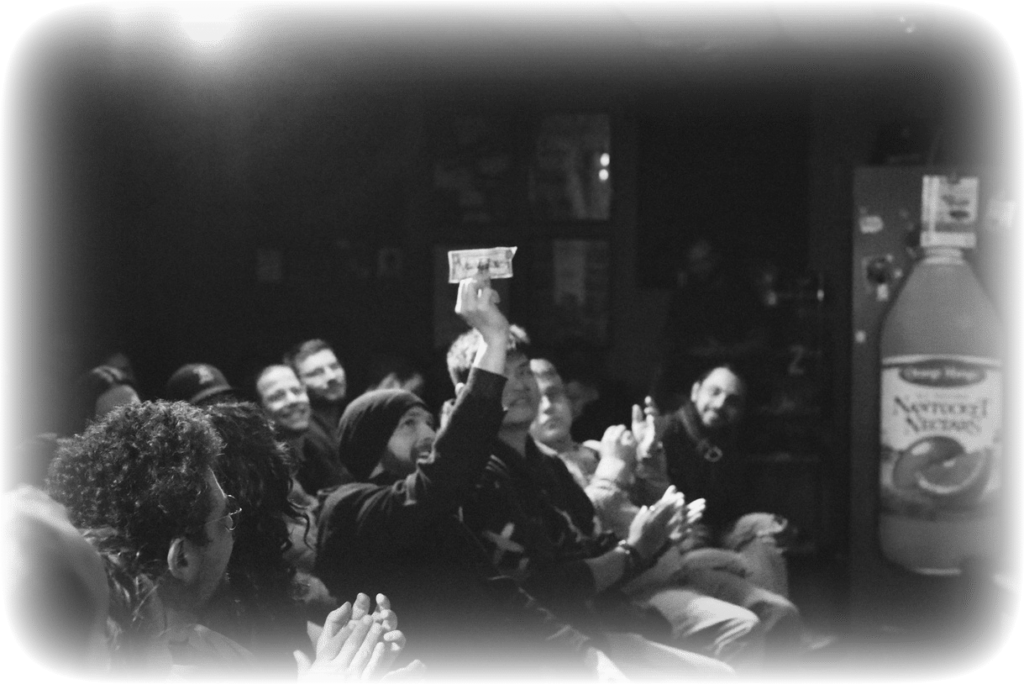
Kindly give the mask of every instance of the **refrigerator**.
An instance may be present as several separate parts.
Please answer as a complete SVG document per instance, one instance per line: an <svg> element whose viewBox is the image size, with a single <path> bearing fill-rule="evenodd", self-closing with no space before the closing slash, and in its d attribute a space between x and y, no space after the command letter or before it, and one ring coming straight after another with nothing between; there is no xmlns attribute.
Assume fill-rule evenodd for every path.
<svg viewBox="0 0 1024 684"><path fill-rule="evenodd" d="M964 576L934 576L915 573L885 559L878 538L880 499L880 359L879 338L884 316L913 265L922 222L924 176L978 177L976 248L966 253L999 318L1007 345L1004 361L1004 461L1000 515L1000 555L1017 570L1017 462L1020 453L1017 384L1019 349L1018 273L1019 249L1016 210L1016 182L1007 172L991 167L958 166L910 167L861 167L854 171L852 231L852 314L850 424L850 497L849 614L852 631L898 634L956 636L964 623Z"/></svg>

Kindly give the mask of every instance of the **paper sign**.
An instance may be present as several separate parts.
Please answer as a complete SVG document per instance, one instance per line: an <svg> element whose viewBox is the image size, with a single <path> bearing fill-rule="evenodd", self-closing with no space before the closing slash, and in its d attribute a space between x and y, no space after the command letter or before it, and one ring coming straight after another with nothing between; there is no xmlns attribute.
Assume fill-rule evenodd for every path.
<svg viewBox="0 0 1024 684"><path fill-rule="evenodd" d="M978 218L978 203L979 179L975 177L966 177L954 179L944 176L924 176L922 183L922 224L921 247L944 247L973 248L976 243L975 229Z"/></svg>

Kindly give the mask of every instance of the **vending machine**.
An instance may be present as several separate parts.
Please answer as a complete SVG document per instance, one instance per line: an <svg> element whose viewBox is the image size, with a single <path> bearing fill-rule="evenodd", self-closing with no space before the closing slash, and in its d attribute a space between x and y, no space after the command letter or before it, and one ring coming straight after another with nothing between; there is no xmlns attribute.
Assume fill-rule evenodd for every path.
<svg viewBox="0 0 1024 684"><path fill-rule="evenodd" d="M874 167L855 170L852 232L851 425L849 610L853 627L911 629L956 617L965 600L964 574L993 572L1001 566L1006 537L1005 504L1006 458L1003 452L1004 376L1005 341L998 315L1001 252L1014 217L1014 205L1001 181L990 174L949 168Z"/></svg>

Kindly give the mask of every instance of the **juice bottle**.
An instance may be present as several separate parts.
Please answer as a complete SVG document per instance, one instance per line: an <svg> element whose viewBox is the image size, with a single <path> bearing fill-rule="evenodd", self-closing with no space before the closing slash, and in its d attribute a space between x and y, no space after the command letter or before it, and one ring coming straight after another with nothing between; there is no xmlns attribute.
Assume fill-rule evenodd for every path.
<svg viewBox="0 0 1024 684"><path fill-rule="evenodd" d="M922 235L923 256L917 261L885 318L881 333L881 437L879 538L883 554L889 560L921 574L957 574L966 559L973 556L991 557L999 551L999 499L1002 465L1002 333L996 312L960 248Z"/></svg>

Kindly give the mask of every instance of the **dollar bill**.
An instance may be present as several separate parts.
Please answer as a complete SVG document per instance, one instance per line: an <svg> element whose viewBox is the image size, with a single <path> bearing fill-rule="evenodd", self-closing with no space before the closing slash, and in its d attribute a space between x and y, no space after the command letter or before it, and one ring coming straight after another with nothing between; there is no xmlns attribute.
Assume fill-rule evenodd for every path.
<svg viewBox="0 0 1024 684"><path fill-rule="evenodd" d="M487 249L454 250L448 252L449 272L449 283L455 283L479 273L485 274L493 279L513 277L513 268L512 261L518 247L496 247Z"/></svg>

